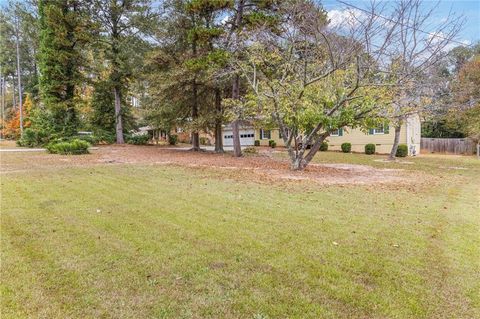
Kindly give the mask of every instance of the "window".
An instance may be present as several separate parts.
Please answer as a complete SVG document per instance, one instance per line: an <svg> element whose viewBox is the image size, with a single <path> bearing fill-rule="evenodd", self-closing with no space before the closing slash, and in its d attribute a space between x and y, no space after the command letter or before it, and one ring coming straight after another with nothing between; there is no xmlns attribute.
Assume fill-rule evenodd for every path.
<svg viewBox="0 0 480 319"><path fill-rule="evenodd" d="M254 137L254 134L252 133L248 134L240 134L240 138L249 138ZM229 135L224 135L224 138L227 139L233 139L233 134Z"/></svg>
<svg viewBox="0 0 480 319"><path fill-rule="evenodd" d="M330 132L330 136L334 137L343 136L343 130L344 132L343 128L338 128L340 129L333 130Z"/></svg>
<svg viewBox="0 0 480 319"><path fill-rule="evenodd" d="M271 139L271 131L269 130L260 129L260 139Z"/></svg>
<svg viewBox="0 0 480 319"><path fill-rule="evenodd" d="M380 134L385 134L385 125L381 124L383 125L381 125L377 127L372 129L372 133L370 133L375 135Z"/></svg>

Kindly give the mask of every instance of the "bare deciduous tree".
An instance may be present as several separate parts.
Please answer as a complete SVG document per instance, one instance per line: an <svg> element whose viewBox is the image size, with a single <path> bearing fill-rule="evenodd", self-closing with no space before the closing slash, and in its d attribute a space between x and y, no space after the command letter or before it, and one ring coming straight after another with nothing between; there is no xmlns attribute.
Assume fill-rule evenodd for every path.
<svg viewBox="0 0 480 319"><path fill-rule="evenodd" d="M251 34L246 51L247 61L237 61L238 67L250 84L262 114L269 116L281 132L291 160L292 169L301 170L307 166L319 149L321 144L333 130L346 126L367 126L372 120L372 112L384 94L385 89L382 85L385 77L378 73L385 61L387 52L396 26L385 22L376 12L383 8L375 4L371 7L372 12L359 17L352 15L352 19L342 24L329 26L325 12L313 1L285 1L281 7L282 22L275 31L264 29Z"/></svg>
<svg viewBox="0 0 480 319"><path fill-rule="evenodd" d="M441 20L432 31L431 23L436 6L427 9L422 0L402 0L396 2L390 15L381 17L388 23L395 25L388 51L387 67L384 71L388 72L387 79L392 88L392 100L386 109L385 116L392 122L395 129L394 143L389 158L394 160L399 144L401 128L409 116L423 111L431 105L430 101L438 92L437 82L432 74L434 69L446 56L450 48L454 43L464 23L464 18L451 14Z"/></svg>
<svg viewBox="0 0 480 319"><path fill-rule="evenodd" d="M342 23L327 21L325 12L313 1L284 1L280 8L281 23L275 31L265 28L251 33L245 48L247 59L237 61L238 67L248 81L263 114L268 115L279 129L289 153L293 170L304 169L318 151L322 142L335 130L344 126L368 128L384 118L394 122L396 136L392 154L396 153L402 124L408 116L423 107L434 92L426 79L429 68L441 60L446 50L461 28L463 21L451 15L439 25L434 33L427 33L421 30L428 22L435 8L422 12L421 0L404 0L393 3L371 2L367 9L354 8Z"/></svg>

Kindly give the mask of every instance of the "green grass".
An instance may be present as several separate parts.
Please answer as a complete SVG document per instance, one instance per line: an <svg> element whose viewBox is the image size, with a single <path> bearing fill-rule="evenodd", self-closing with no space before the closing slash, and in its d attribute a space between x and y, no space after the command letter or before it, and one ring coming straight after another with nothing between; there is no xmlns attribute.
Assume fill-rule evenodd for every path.
<svg viewBox="0 0 480 319"><path fill-rule="evenodd" d="M480 316L480 162L472 158L417 158L412 165L374 162L367 155L330 153L320 153L316 161L353 163L420 171L423 178L431 178L434 182L415 187L391 186L343 186L268 185L251 181L222 180L214 171L143 165L121 165L49 169L32 172L10 172L1 176L2 198L1 237L1 298L2 318L474 318ZM465 170L440 168L464 166Z"/></svg>

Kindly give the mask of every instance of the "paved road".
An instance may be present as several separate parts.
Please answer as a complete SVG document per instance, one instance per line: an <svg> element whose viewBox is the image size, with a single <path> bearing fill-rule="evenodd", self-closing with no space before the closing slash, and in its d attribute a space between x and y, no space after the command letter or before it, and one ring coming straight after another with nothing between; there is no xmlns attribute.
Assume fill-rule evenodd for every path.
<svg viewBox="0 0 480 319"><path fill-rule="evenodd" d="M46 151L46 149L42 148L0 148L0 152L37 152Z"/></svg>
<svg viewBox="0 0 480 319"><path fill-rule="evenodd" d="M42 152L47 150L44 148L22 148L18 147L20 148L0 148L0 152ZM90 150L94 150L98 149L98 147L91 147Z"/></svg>

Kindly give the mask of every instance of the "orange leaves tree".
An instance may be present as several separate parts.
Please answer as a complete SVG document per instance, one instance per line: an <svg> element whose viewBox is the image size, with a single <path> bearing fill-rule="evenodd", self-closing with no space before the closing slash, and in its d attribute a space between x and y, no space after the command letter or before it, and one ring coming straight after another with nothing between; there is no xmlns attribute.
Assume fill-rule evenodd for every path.
<svg viewBox="0 0 480 319"><path fill-rule="evenodd" d="M12 139L18 139L21 137L20 126L20 108L16 108L11 110L11 114L9 119L5 121L2 131L5 138ZM23 105L23 124L24 128L30 127L31 123L29 117L33 104L31 97L27 95Z"/></svg>

